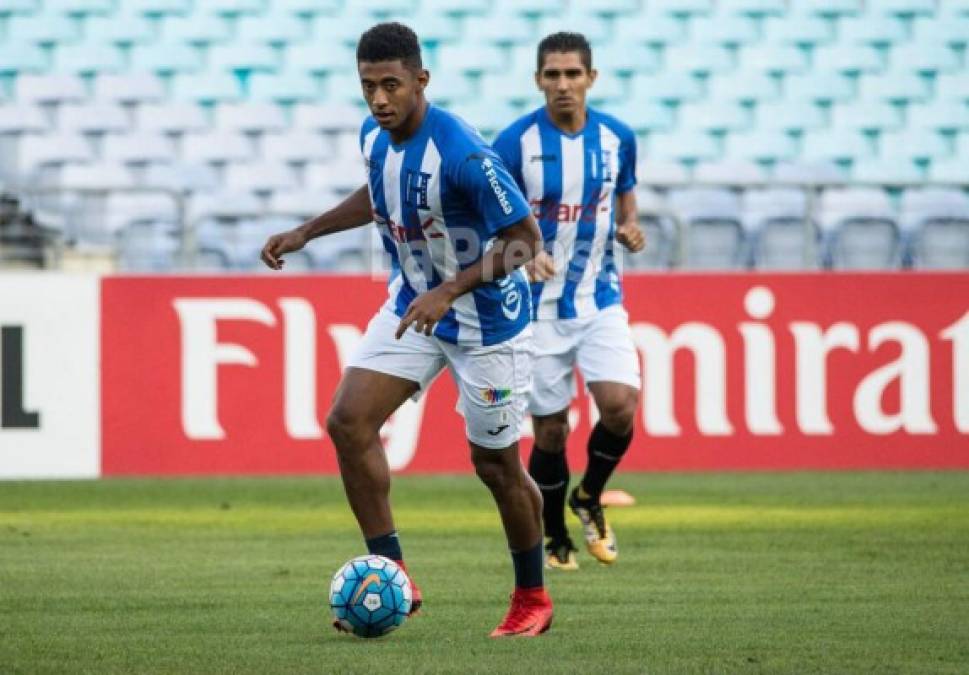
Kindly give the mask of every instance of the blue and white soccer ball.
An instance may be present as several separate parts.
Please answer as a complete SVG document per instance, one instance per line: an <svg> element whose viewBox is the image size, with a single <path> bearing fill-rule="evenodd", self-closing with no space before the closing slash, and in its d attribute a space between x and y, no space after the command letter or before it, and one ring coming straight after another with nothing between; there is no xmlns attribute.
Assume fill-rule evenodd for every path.
<svg viewBox="0 0 969 675"><path fill-rule="evenodd" d="M397 629L406 620L412 604L412 588L406 573L393 561L386 557L374 555L364 555L352 559L339 569L333 578L330 590L330 605L334 618L342 628L360 637L379 637Z"/></svg>

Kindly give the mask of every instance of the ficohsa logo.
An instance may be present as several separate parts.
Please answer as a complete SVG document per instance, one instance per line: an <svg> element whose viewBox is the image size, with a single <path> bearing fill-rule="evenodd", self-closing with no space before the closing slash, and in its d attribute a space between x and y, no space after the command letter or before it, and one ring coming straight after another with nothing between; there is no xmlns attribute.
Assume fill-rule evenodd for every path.
<svg viewBox="0 0 969 675"><path fill-rule="evenodd" d="M507 196L507 192L501 185L498 179L497 172L491 159L486 156L482 161L482 168L491 187L498 200L504 214L509 216L512 212L513 208Z"/></svg>

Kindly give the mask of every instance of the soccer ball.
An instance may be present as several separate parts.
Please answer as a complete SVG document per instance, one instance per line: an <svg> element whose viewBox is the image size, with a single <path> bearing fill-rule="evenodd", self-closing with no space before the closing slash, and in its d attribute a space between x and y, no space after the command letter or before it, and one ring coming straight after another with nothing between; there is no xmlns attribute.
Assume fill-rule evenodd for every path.
<svg viewBox="0 0 969 675"><path fill-rule="evenodd" d="M334 618L342 628L358 636L368 638L382 636L398 628L407 618L412 602L412 588L406 573L393 561L383 556L366 555L354 558L341 567L334 576L330 588L330 605Z"/></svg>

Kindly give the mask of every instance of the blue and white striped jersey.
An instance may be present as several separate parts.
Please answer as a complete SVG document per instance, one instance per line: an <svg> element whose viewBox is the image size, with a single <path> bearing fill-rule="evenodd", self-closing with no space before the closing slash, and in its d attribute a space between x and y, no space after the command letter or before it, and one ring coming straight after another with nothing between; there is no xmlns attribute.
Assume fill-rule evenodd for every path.
<svg viewBox="0 0 969 675"><path fill-rule="evenodd" d="M544 106L518 119L499 135L494 146L526 196L541 227L546 249L553 257L557 273L552 279L531 285L534 317L538 319L566 319L584 317L622 301L620 279L615 259L615 197L635 187L636 144L633 131L614 117L589 108L585 128L572 136L554 126Z"/></svg>
<svg viewBox="0 0 969 675"><path fill-rule="evenodd" d="M359 141L367 168L370 197L376 222L392 262L388 307L401 317L414 297L454 277L458 271L477 262L499 232L529 215L529 206L498 156L472 128L453 115L430 104L419 131L398 146L371 116L363 124ZM514 337L530 322L530 292L523 272L517 271L508 276L485 284L460 297L435 328L434 335L447 342L464 345L492 345Z"/></svg>

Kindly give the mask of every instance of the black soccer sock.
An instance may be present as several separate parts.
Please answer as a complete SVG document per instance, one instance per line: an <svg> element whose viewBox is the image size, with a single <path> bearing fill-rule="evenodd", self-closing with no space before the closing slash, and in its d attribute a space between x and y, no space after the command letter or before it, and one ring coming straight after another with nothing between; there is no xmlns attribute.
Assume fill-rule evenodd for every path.
<svg viewBox="0 0 969 675"><path fill-rule="evenodd" d="M541 541L532 548L522 551L511 551L515 575L515 584L517 588L537 588L543 586L543 551Z"/></svg>
<svg viewBox="0 0 969 675"><path fill-rule="evenodd" d="M399 561L403 560L402 552L397 531L394 530L386 534L370 539L365 540L368 552L372 555L378 555L383 556L395 561Z"/></svg>
<svg viewBox="0 0 969 675"><path fill-rule="evenodd" d="M553 453L547 452L534 446L529 461L529 472L541 491L543 499L543 519L545 536L555 539L567 538L567 530L565 522L565 504L570 476L565 452Z"/></svg>
<svg viewBox="0 0 969 675"><path fill-rule="evenodd" d="M617 436L607 429L600 420L593 430L588 443L588 465L581 483L582 490L586 492L594 501L598 501L606 483L631 443L633 433L623 436Z"/></svg>

